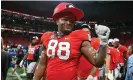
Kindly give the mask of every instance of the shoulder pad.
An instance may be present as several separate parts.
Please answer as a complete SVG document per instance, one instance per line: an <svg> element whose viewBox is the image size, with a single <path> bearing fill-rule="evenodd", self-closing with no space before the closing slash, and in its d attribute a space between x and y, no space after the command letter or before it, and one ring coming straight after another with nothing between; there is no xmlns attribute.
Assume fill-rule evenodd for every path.
<svg viewBox="0 0 133 80"><path fill-rule="evenodd" d="M46 32L42 35L41 40L42 43L44 39L49 39L50 35L54 33L52 32Z"/></svg>
<svg viewBox="0 0 133 80"><path fill-rule="evenodd" d="M82 40L87 40L91 41L91 36L89 32L86 32L82 30L76 30L72 32L71 35L72 36L79 38Z"/></svg>

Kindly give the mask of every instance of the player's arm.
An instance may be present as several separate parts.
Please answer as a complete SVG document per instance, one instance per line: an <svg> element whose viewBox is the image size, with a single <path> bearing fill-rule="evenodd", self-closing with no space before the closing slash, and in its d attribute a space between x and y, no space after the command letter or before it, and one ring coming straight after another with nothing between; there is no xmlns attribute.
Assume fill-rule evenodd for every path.
<svg viewBox="0 0 133 80"><path fill-rule="evenodd" d="M90 74L89 75L86 80L93 80L94 77L98 69L97 67L93 66L93 67Z"/></svg>
<svg viewBox="0 0 133 80"><path fill-rule="evenodd" d="M110 65L111 55L107 54L106 54L106 62L105 73L109 73L110 69Z"/></svg>
<svg viewBox="0 0 133 80"><path fill-rule="evenodd" d="M128 59L127 55L127 51L124 51L123 53L125 61L126 60Z"/></svg>
<svg viewBox="0 0 133 80"><path fill-rule="evenodd" d="M95 76L96 73L98 69L97 67L93 66L92 70L91 71L90 75Z"/></svg>
<svg viewBox="0 0 133 80"><path fill-rule="evenodd" d="M25 61L28 56L28 51L24 56L24 57L21 61L19 65L21 68L24 62L24 59Z"/></svg>
<svg viewBox="0 0 133 80"><path fill-rule="evenodd" d="M47 59L46 50L47 49L43 48L40 59L35 72L34 79L35 80L41 80L41 78L45 76L45 72L47 63Z"/></svg>
<svg viewBox="0 0 133 80"><path fill-rule="evenodd" d="M95 75L98 70L98 68L94 66L93 66L90 73L91 76L95 76ZM93 47L93 52L95 59L97 55L96 52L97 52Z"/></svg>
<svg viewBox="0 0 133 80"><path fill-rule="evenodd" d="M110 30L107 26L101 25L99 25L95 24L95 30L98 37L99 39L100 37L100 45L98 53L98 55L94 60L93 53L92 55L93 50L89 41L84 41L82 44L81 51L85 57L86 57L89 62L90 60L90 64L91 62L94 66L98 67L102 67L104 65L104 61L106 56L106 48L107 46L106 45L110 34Z"/></svg>
<svg viewBox="0 0 133 80"><path fill-rule="evenodd" d="M26 59L28 56L28 52L27 52L22 60L26 60Z"/></svg>
<svg viewBox="0 0 133 80"><path fill-rule="evenodd" d="M81 50L81 51L86 59L95 66L98 67L102 67L104 63L104 60L106 56L106 45L104 45L100 46L98 55L95 59L94 57L92 51L93 53L93 49L89 41L85 41L82 43Z"/></svg>
<svg viewBox="0 0 133 80"><path fill-rule="evenodd" d="M105 66L106 64L105 69L105 79L108 80L109 77L112 77L108 75L111 74L110 69L111 64L110 66L110 64L111 56L109 52L107 55L106 53L106 62Z"/></svg>

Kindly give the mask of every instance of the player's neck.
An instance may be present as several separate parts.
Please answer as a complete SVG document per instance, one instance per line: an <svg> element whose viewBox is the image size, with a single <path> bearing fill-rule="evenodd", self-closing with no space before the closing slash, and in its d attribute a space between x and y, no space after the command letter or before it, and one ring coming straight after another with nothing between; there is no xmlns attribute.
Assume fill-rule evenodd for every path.
<svg viewBox="0 0 133 80"><path fill-rule="evenodd" d="M57 37L60 38L64 35L61 31L58 31L57 33Z"/></svg>

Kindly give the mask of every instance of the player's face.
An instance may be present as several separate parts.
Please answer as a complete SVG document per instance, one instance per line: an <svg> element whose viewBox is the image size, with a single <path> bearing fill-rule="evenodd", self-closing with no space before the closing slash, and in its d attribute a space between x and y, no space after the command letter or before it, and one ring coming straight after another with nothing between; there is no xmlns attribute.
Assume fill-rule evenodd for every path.
<svg viewBox="0 0 133 80"><path fill-rule="evenodd" d="M119 46L119 42L114 42L114 47L118 47Z"/></svg>
<svg viewBox="0 0 133 80"><path fill-rule="evenodd" d="M57 20L58 30L64 34L65 34L65 35L70 33L72 30L74 26L75 22L75 18L72 17L74 16L66 16L62 17Z"/></svg>
<svg viewBox="0 0 133 80"><path fill-rule="evenodd" d="M37 39L33 39L32 42L32 44L36 44L37 43Z"/></svg>
<svg viewBox="0 0 133 80"><path fill-rule="evenodd" d="M132 54L132 49L130 45L128 48L128 53L131 54Z"/></svg>

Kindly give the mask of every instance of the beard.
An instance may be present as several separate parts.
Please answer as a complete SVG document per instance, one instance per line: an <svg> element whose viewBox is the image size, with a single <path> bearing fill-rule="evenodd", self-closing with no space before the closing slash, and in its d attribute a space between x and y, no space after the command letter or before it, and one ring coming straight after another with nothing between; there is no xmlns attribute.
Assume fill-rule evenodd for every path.
<svg viewBox="0 0 133 80"><path fill-rule="evenodd" d="M118 45L116 45L113 47L117 48L120 46Z"/></svg>
<svg viewBox="0 0 133 80"><path fill-rule="evenodd" d="M67 35L72 32L72 27L62 26L60 26L59 30L65 35Z"/></svg>
<svg viewBox="0 0 133 80"><path fill-rule="evenodd" d="M67 34L71 33L72 30L64 30L62 31L64 35L69 35Z"/></svg>

